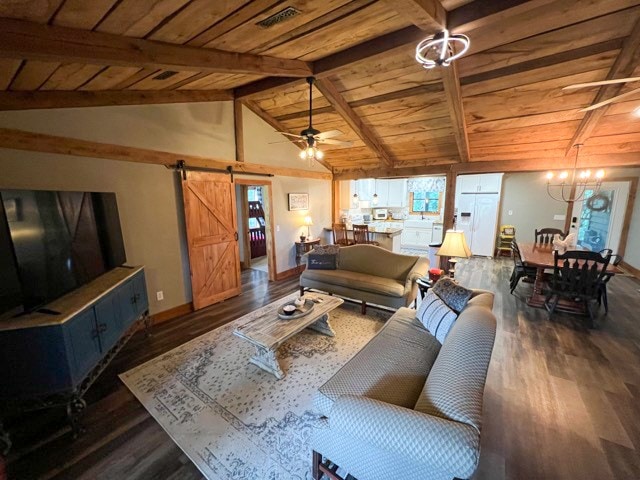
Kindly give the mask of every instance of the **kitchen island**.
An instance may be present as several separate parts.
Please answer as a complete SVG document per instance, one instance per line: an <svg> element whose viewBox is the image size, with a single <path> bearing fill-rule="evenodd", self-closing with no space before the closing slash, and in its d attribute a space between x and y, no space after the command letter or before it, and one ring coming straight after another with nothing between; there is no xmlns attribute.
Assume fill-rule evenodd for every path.
<svg viewBox="0 0 640 480"><path fill-rule="evenodd" d="M386 249L395 253L401 253L401 235L404 228L388 226L383 222L377 222L369 225L369 230L370 240L378 242L381 247ZM326 243L333 243L332 227L325 227L324 230ZM353 231L350 224L347 224L348 238L353 239Z"/></svg>

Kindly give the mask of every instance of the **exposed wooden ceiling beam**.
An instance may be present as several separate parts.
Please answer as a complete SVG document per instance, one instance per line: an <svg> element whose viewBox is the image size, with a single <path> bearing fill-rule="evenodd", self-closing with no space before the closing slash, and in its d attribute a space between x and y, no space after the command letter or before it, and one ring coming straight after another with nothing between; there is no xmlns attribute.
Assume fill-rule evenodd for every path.
<svg viewBox="0 0 640 480"><path fill-rule="evenodd" d="M0 17L0 56L8 58L73 63L71 62L116 66L129 66L159 68L180 71L195 71L213 73L259 74L274 76L303 77L311 74L310 64L302 61L200 48L140 39L93 31L46 25Z"/></svg>
<svg viewBox="0 0 640 480"><path fill-rule="evenodd" d="M173 166L180 160L184 160L188 166L225 169L231 165L236 173L254 173L329 180L333 179L331 173L318 172L299 169L243 162L236 162L196 156L95 142L73 138L63 137L12 129L0 128L0 148L68 155L92 158L98 158L131 162Z"/></svg>
<svg viewBox="0 0 640 480"><path fill-rule="evenodd" d="M620 51L605 80L628 77L632 74L637 65L640 60L640 20L638 20L631 34L626 38ZM570 142L566 148L566 155L569 155L574 145L584 143L589 138L610 106L605 106L595 110L587 111ZM600 87L596 96L593 102L595 104L613 97L619 94L623 88L625 84L613 84Z"/></svg>
<svg viewBox="0 0 640 480"><path fill-rule="evenodd" d="M272 116L258 106L255 102L248 99L242 99L241 102L250 110L278 132L285 132L289 130ZM302 148L300 144L296 142L294 138L282 135L285 139L290 141L296 148L300 149ZM324 160L315 160L320 164L331 172L333 167L323 159Z"/></svg>
<svg viewBox="0 0 640 480"><path fill-rule="evenodd" d="M456 142L461 161L467 163L470 159L470 155L469 142L464 110L461 89L457 71L457 66L454 61L450 66L440 68L441 77L443 82L445 95Z"/></svg>
<svg viewBox="0 0 640 480"><path fill-rule="evenodd" d="M245 161L244 152L244 125L242 111L242 105L241 101L236 99L234 102L233 118L234 120L234 131L235 149L236 161L243 162Z"/></svg>
<svg viewBox="0 0 640 480"><path fill-rule="evenodd" d="M349 103L350 108L357 108L363 106L373 105L393 100L402 99L414 96L432 93L439 93L444 91L442 83L430 83L391 92L390 92L367 98L365 98ZM299 112L294 112L277 117L277 120L282 121L306 117L308 116L308 110L304 110ZM331 113L335 110L331 106L314 109L313 114Z"/></svg>
<svg viewBox="0 0 640 480"><path fill-rule="evenodd" d="M84 107L157 104L225 101L233 99L233 94L231 90L188 91L184 90L146 90L142 91L126 90L118 90L116 91L0 91L0 110L17 110Z"/></svg>
<svg viewBox="0 0 640 480"><path fill-rule="evenodd" d="M470 158L469 143L459 78L456 64L454 63L449 66L440 68L441 75L446 99L461 162L468 162ZM393 7L409 21L413 22L416 26L428 32L439 29L447 22L447 15L439 1L415 0L393 0ZM439 10L435 4L440 5Z"/></svg>
<svg viewBox="0 0 640 480"><path fill-rule="evenodd" d="M494 161L476 161L464 163L444 164L396 168L384 168L334 169L334 181L367 178L404 177L426 175L437 175L452 171L458 174L513 172L541 172L549 170L570 169L574 166L573 159L569 158L562 159L545 157L533 159ZM590 168L603 167L607 168L638 167L638 153L619 153L614 154L581 155L580 160L581 166Z"/></svg>
<svg viewBox="0 0 640 480"><path fill-rule="evenodd" d="M446 27L447 13L439 0L386 0L390 7L407 18L411 18L412 23L419 27L420 29L434 33Z"/></svg>
<svg viewBox="0 0 640 480"><path fill-rule="evenodd" d="M377 136L369 126L364 123L342 96L332 82L325 78L316 80L316 86L325 98L354 131L359 138L371 149L374 156L381 160L382 163L388 166L393 166L393 161L390 154L386 150Z"/></svg>

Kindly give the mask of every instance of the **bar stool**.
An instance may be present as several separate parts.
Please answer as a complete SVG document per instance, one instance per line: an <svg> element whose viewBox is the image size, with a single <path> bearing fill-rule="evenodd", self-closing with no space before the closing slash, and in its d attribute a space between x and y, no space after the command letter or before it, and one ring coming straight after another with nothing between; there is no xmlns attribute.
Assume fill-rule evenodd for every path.
<svg viewBox="0 0 640 480"><path fill-rule="evenodd" d="M353 236L355 244L368 244L372 245L379 246L379 242L374 241L370 240L368 225L353 225Z"/></svg>
<svg viewBox="0 0 640 480"><path fill-rule="evenodd" d="M346 226L344 223L335 223L332 224L334 244L342 246L349 246L354 244L354 242L348 238Z"/></svg>

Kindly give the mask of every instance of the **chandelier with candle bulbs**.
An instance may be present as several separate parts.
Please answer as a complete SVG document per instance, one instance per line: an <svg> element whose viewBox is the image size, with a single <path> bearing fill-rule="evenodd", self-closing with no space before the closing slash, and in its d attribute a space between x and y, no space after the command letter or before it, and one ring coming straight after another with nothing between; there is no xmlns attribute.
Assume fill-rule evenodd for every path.
<svg viewBox="0 0 640 480"><path fill-rule="evenodd" d="M576 154L574 166L571 172L565 170L559 173L555 173L551 171L547 173L547 192L549 196L555 200L569 203L581 201L584 197L587 190L595 190L595 195L599 192L605 173L603 169L598 169L594 174L588 169L578 172L579 151L583 144L575 144Z"/></svg>

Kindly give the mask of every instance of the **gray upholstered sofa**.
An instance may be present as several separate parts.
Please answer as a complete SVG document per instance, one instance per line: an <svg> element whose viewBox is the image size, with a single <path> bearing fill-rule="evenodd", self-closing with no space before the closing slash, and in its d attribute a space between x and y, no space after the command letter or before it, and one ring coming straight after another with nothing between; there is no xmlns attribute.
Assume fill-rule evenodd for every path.
<svg viewBox="0 0 640 480"><path fill-rule="evenodd" d="M402 479L407 480L434 480L472 477L479 460L483 394L487 371L493 348L497 321L492 313L493 293L477 290L457 319L442 345L415 319L415 309L400 308L373 339L316 392L313 409L325 417L314 431L312 441L315 479L320 477L323 467L321 462L329 460L360 480Z"/></svg>
<svg viewBox="0 0 640 480"><path fill-rule="evenodd" d="M418 289L415 281L428 273L429 262L425 257L396 254L380 247L369 245L355 245L340 248L338 256L338 268L334 270L305 270L300 277L301 294L307 289L311 288L362 301L362 312L365 313L367 303L397 308L409 306L416 297Z"/></svg>

